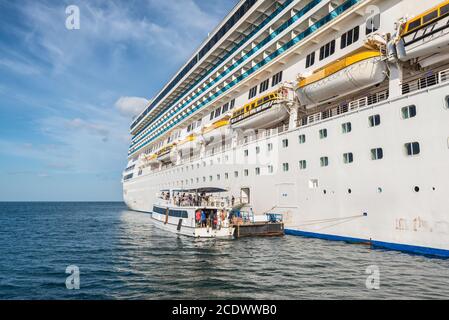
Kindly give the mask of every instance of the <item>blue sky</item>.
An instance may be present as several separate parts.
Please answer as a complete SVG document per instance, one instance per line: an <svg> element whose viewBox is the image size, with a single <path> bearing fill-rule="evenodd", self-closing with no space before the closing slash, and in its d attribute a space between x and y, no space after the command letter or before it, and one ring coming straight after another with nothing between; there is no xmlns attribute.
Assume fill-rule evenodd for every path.
<svg viewBox="0 0 449 320"><path fill-rule="evenodd" d="M91 0L75 1L0 0L0 201L65 201L122 200L120 180L130 140L129 127L133 115L141 109L146 100L152 98L236 3L236 0ZM68 4L80 7L80 30L69 30L65 28L66 15L65 11Z"/></svg>

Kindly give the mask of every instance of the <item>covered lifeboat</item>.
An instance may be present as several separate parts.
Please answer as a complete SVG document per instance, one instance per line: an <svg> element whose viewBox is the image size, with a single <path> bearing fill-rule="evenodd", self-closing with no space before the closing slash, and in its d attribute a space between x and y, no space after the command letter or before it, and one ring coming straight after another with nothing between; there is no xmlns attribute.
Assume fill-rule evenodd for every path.
<svg viewBox="0 0 449 320"><path fill-rule="evenodd" d="M299 82L296 91L297 96L302 106L312 107L320 103L359 91L382 82L386 77L387 66L379 50L364 50L353 53L326 66L316 71L312 75L305 77L299 77Z"/></svg>
<svg viewBox="0 0 449 320"><path fill-rule="evenodd" d="M221 141L230 135L230 131L229 124L230 123L229 116L227 116L209 125L204 126L201 133L203 142L207 144L215 143Z"/></svg>
<svg viewBox="0 0 449 320"><path fill-rule="evenodd" d="M163 147L157 152L156 153L157 158L156 158L158 161L166 163L171 162L175 162L177 158L176 145L177 144L173 143Z"/></svg>
<svg viewBox="0 0 449 320"><path fill-rule="evenodd" d="M144 156L144 160L146 164L151 164L149 165L156 164L159 162L157 158L157 156L154 152L153 154L145 155Z"/></svg>
<svg viewBox="0 0 449 320"><path fill-rule="evenodd" d="M200 145L199 141L198 136L194 134L191 134L182 140L177 143L177 151L181 152L183 154L187 154L191 152L189 151L194 151L198 150Z"/></svg>
<svg viewBox="0 0 449 320"><path fill-rule="evenodd" d="M276 124L281 122L287 119L289 115L288 110L283 103L288 96L288 88L282 88L258 98L235 110L232 115L230 121L232 129L239 129L243 130L252 129L264 129L272 127Z"/></svg>
<svg viewBox="0 0 449 320"><path fill-rule="evenodd" d="M417 58L425 58L430 55L441 55L442 51L448 54L449 50L449 1L444 1L438 5L409 20L402 24L400 28L399 37L395 39L397 56L399 60L404 61Z"/></svg>

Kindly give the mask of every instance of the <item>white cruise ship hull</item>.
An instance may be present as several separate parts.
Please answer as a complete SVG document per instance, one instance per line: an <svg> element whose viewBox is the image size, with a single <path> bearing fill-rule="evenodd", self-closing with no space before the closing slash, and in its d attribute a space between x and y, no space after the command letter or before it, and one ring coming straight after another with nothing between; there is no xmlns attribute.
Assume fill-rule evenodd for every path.
<svg viewBox="0 0 449 320"><path fill-rule="evenodd" d="M239 194L242 187L250 188L252 203L255 212L263 212L273 207L272 212L284 214L286 234L291 234L352 242L369 243L375 246L411 252L441 256L449 256L449 203L446 196L449 185L449 126L449 110L444 106L449 86L443 85L429 91L425 90L344 114L324 123L320 122L288 131L264 141L280 145L283 139L288 138L291 142L289 148L278 152L277 169L274 173L234 179L215 181L214 185L230 189L232 194ZM127 205L134 210L150 212L155 199L151 197L168 181L179 181L181 178L175 169L162 174L145 174L124 184L124 198ZM239 165L217 165L202 167L184 174L184 179L220 174L243 167ZM403 147L405 142L419 140L422 145L421 155L405 158ZM419 117L405 121L400 117L401 108L412 103L417 106ZM385 159L374 161L370 157L370 148L383 146ZM368 117L379 113L383 121L380 126L373 128L367 126ZM353 149L355 159L353 164L343 164L341 154ZM323 147L332 162L327 168L320 168L319 159L323 154ZM340 134L342 122L352 122L353 132L347 135ZM328 129L329 137L322 142L318 137L318 130L324 127ZM308 170L300 171L296 164L303 158L308 160ZM308 137L307 143L298 145L297 140L300 133ZM252 142L234 152L238 152L261 144L260 142ZM283 172L281 167L284 162L290 162L291 172ZM206 162L234 151L230 151L200 160ZM251 173L258 164L247 164ZM312 187L311 180L316 180L318 187Z"/></svg>

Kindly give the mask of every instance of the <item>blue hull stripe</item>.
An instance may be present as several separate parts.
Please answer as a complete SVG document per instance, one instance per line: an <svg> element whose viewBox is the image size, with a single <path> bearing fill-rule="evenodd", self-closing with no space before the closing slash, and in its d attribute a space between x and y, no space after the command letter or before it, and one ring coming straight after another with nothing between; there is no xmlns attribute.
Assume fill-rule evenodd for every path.
<svg viewBox="0 0 449 320"><path fill-rule="evenodd" d="M336 241L344 241L350 243L363 243L370 244L374 248L380 248L393 250L424 255L434 256L444 258L449 258L449 250L434 248L402 244L386 242L379 241L368 239L364 239L341 236L325 234L310 232L303 231L290 229L285 229L285 234L312 238L316 238L325 240Z"/></svg>

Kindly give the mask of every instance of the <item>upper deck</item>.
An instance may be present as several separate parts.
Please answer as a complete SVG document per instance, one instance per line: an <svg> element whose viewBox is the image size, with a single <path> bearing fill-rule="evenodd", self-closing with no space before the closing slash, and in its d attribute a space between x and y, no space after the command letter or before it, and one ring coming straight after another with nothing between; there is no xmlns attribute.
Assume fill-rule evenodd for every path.
<svg viewBox="0 0 449 320"><path fill-rule="evenodd" d="M259 0L248 9L244 15L189 72L180 83L174 87L165 99L154 99L151 107L133 128L130 132L134 135L129 154L132 155L145 145L156 139L189 118L199 118L208 112L207 108L213 104L225 103L243 88L247 80L277 60L287 52L291 52L314 34L323 32L326 26L359 4L368 4L371 0L340 0L336 1L318 0L307 1L299 0L269 1ZM247 2L240 1L240 6ZM227 17L232 17L232 13Z"/></svg>

